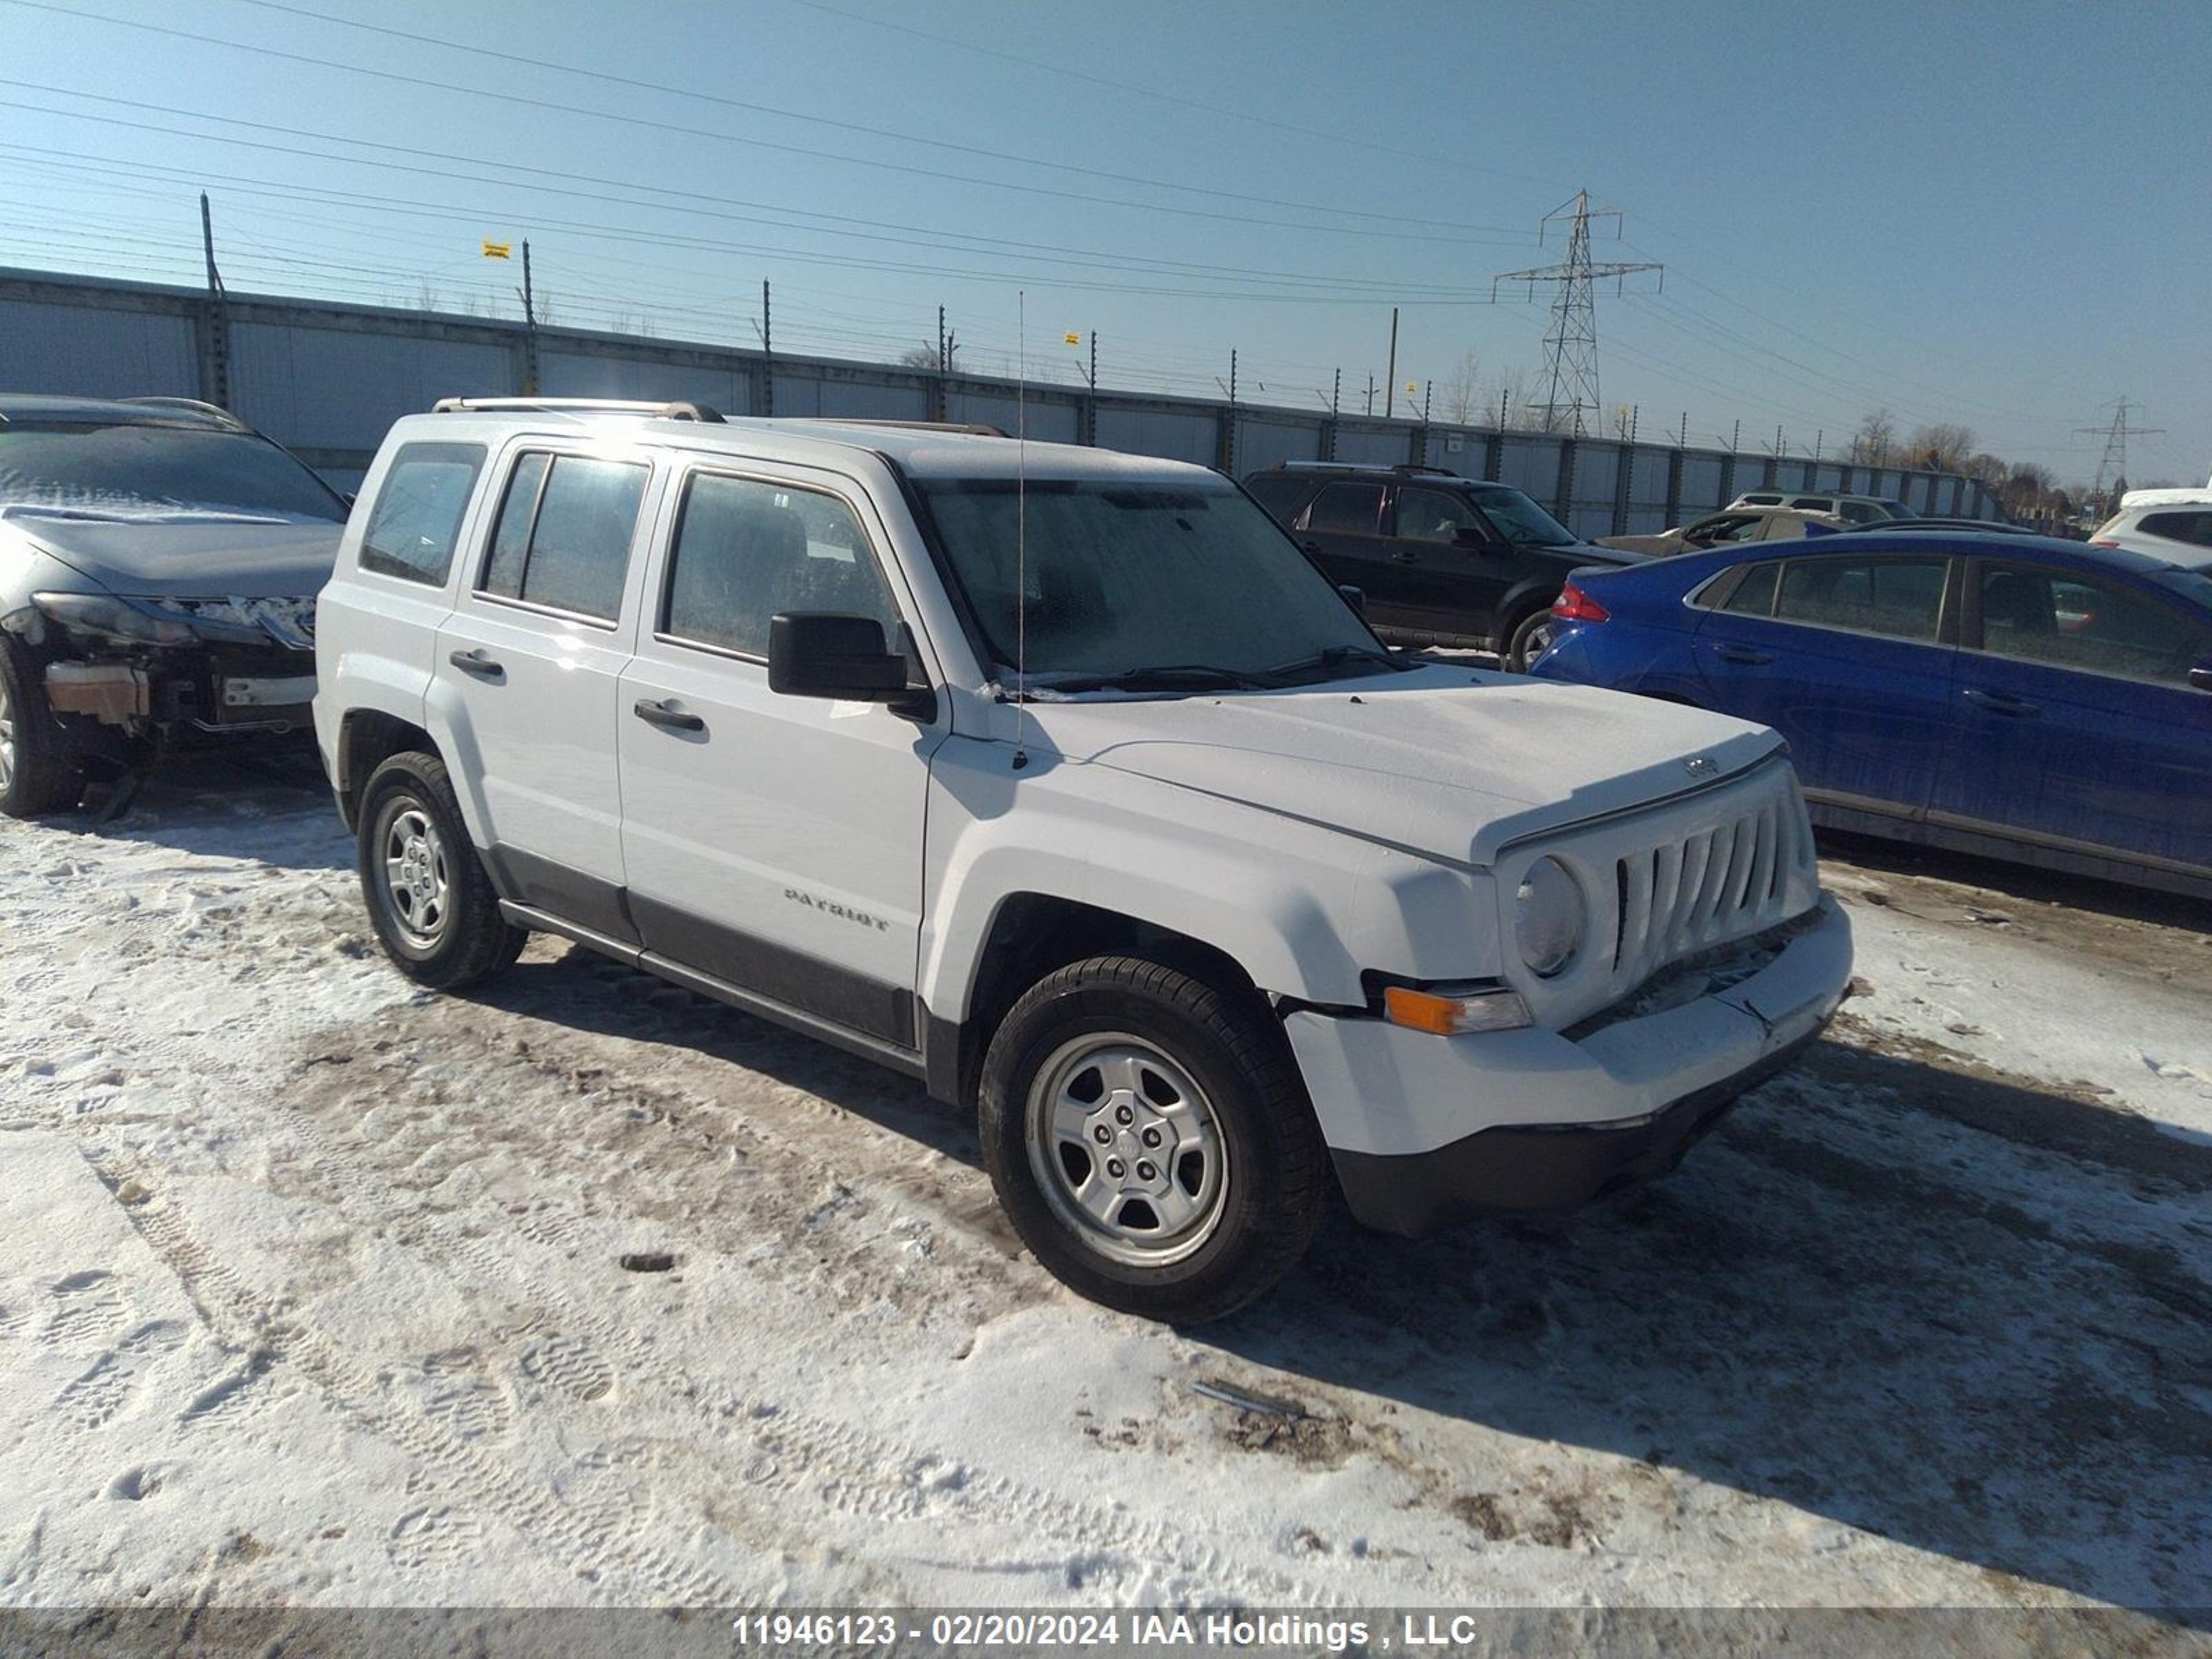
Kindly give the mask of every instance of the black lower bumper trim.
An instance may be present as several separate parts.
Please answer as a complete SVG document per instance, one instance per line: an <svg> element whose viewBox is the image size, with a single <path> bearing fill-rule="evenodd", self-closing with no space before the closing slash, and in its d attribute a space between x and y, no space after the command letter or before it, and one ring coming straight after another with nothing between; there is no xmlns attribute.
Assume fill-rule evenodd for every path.
<svg viewBox="0 0 2212 1659"><path fill-rule="evenodd" d="M1724 1115L1741 1095L1790 1064L1820 1034L1818 1028L1740 1073L1684 1097L1652 1115L1622 1125L1510 1126L1486 1129L1426 1152L1399 1156L1334 1150L1332 1156L1342 1189L1356 1219L1379 1231L1414 1237L1481 1213L1569 1210L1601 1196L1665 1174Z"/></svg>

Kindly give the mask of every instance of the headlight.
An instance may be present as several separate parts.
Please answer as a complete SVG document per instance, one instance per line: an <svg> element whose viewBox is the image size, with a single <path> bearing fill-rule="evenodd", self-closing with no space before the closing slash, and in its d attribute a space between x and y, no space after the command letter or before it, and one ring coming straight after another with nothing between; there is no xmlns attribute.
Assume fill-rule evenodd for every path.
<svg viewBox="0 0 2212 1659"><path fill-rule="evenodd" d="M1583 943L1587 924L1586 906L1579 883L1559 861L1548 856L1538 860L1523 876L1516 896L1516 930L1517 945L1523 963L1540 977L1554 977L1570 964Z"/></svg>
<svg viewBox="0 0 2212 1659"><path fill-rule="evenodd" d="M186 644L195 638L194 629L187 622L154 615L112 595L42 592L32 594L32 602L40 612L61 627L123 641L167 645Z"/></svg>

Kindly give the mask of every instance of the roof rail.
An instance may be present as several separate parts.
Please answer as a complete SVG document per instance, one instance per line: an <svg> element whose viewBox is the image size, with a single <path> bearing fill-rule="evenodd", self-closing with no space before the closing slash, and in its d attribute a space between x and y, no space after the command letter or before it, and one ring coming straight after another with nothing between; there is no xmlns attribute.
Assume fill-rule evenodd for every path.
<svg viewBox="0 0 2212 1659"><path fill-rule="evenodd" d="M725 417L711 406L691 401L658 401L578 398L485 397L449 397L435 401L432 413L525 412L632 415L722 424Z"/></svg>
<svg viewBox="0 0 2212 1659"><path fill-rule="evenodd" d="M118 401L127 404L164 408L204 416L228 428L240 431L251 431L249 425L230 411L210 402L177 396L149 396L127 397Z"/></svg>
<svg viewBox="0 0 2212 1659"><path fill-rule="evenodd" d="M815 424L913 429L1001 438L1011 436L995 425L979 422L946 422L889 418L861 417L790 417Z"/></svg>
<svg viewBox="0 0 2212 1659"><path fill-rule="evenodd" d="M1388 471L1400 475L1459 477L1463 476L1444 467L1408 463L1390 464L1331 460L1285 460L1276 463L1276 469L1289 471Z"/></svg>

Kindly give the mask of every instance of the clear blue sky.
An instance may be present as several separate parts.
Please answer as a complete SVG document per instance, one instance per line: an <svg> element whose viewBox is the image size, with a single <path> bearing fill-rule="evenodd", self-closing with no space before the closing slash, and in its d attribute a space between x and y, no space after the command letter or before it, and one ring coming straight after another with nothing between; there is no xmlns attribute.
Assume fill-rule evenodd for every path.
<svg viewBox="0 0 2212 1659"><path fill-rule="evenodd" d="M556 322L749 342L763 276L774 280L779 347L872 358L933 338L940 302L978 369L1010 364L1023 287L1033 373L1071 378L1064 332L1098 331L1105 383L1209 393L1235 346L1245 397L1311 406L1341 367L1352 409L1383 371L1390 304L1403 303L1398 379L1449 383L1470 350L1488 400L1505 374L1538 386L1543 303L1486 304L1493 273L1552 261L1534 228L1580 185L1626 216L1598 256L1667 263L1599 305L1604 400L1706 442L1742 420L1745 446L1837 447L1868 409L1972 427L1984 447L2086 480L2103 445L2072 433L2124 393L2165 433L2130 447L2133 480L2212 474L2212 4L1375 4L809 0L643 5L338 0L58 0L52 8L0 0L0 263L195 282L198 189L214 195L221 259L232 288L514 310L516 270L480 258L478 238L528 239Z"/></svg>

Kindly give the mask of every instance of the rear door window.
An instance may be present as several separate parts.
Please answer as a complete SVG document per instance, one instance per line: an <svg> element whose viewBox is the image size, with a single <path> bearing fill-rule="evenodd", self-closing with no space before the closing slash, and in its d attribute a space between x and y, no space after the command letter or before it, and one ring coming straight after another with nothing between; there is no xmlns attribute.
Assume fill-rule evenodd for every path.
<svg viewBox="0 0 2212 1659"><path fill-rule="evenodd" d="M363 537L357 562L362 569L435 586L443 586L449 570L462 516L473 493L487 452L478 444L421 443L402 446L380 486Z"/></svg>
<svg viewBox="0 0 2212 1659"><path fill-rule="evenodd" d="M526 454L519 459L509 479L480 592L605 623L617 620L635 529L650 469L646 465L571 455Z"/></svg>
<svg viewBox="0 0 2212 1659"><path fill-rule="evenodd" d="M1820 627L1905 640L1933 641L1937 636L1948 562L1942 559L1876 559L1832 556L1785 560L1774 615L1780 619Z"/></svg>
<svg viewBox="0 0 2212 1659"><path fill-rule="evenodd" d="M1773 562L1750 566L1723 602L1715 608L1731 613L1765 617L1772 614L1780 566Z"/></svg>
<svg viewBox="0 0 2212 1659"><path fill-rule="evenodd" d="M1978 580L1983 651L2016 660L2175 685L2187 685L2189 669L2212 647L2212 626L2145 594L2100 579L2032 566L1994 562L1983 565Z"/></svg>
<svg viewBox="0 0 2212 1659"><path fill-rule="evenodd" d="M1340 482L1326 485L1308 512L1306 528L1314 532L1371 535L1376 532L1383 492L1381 484Z"/></svg>

